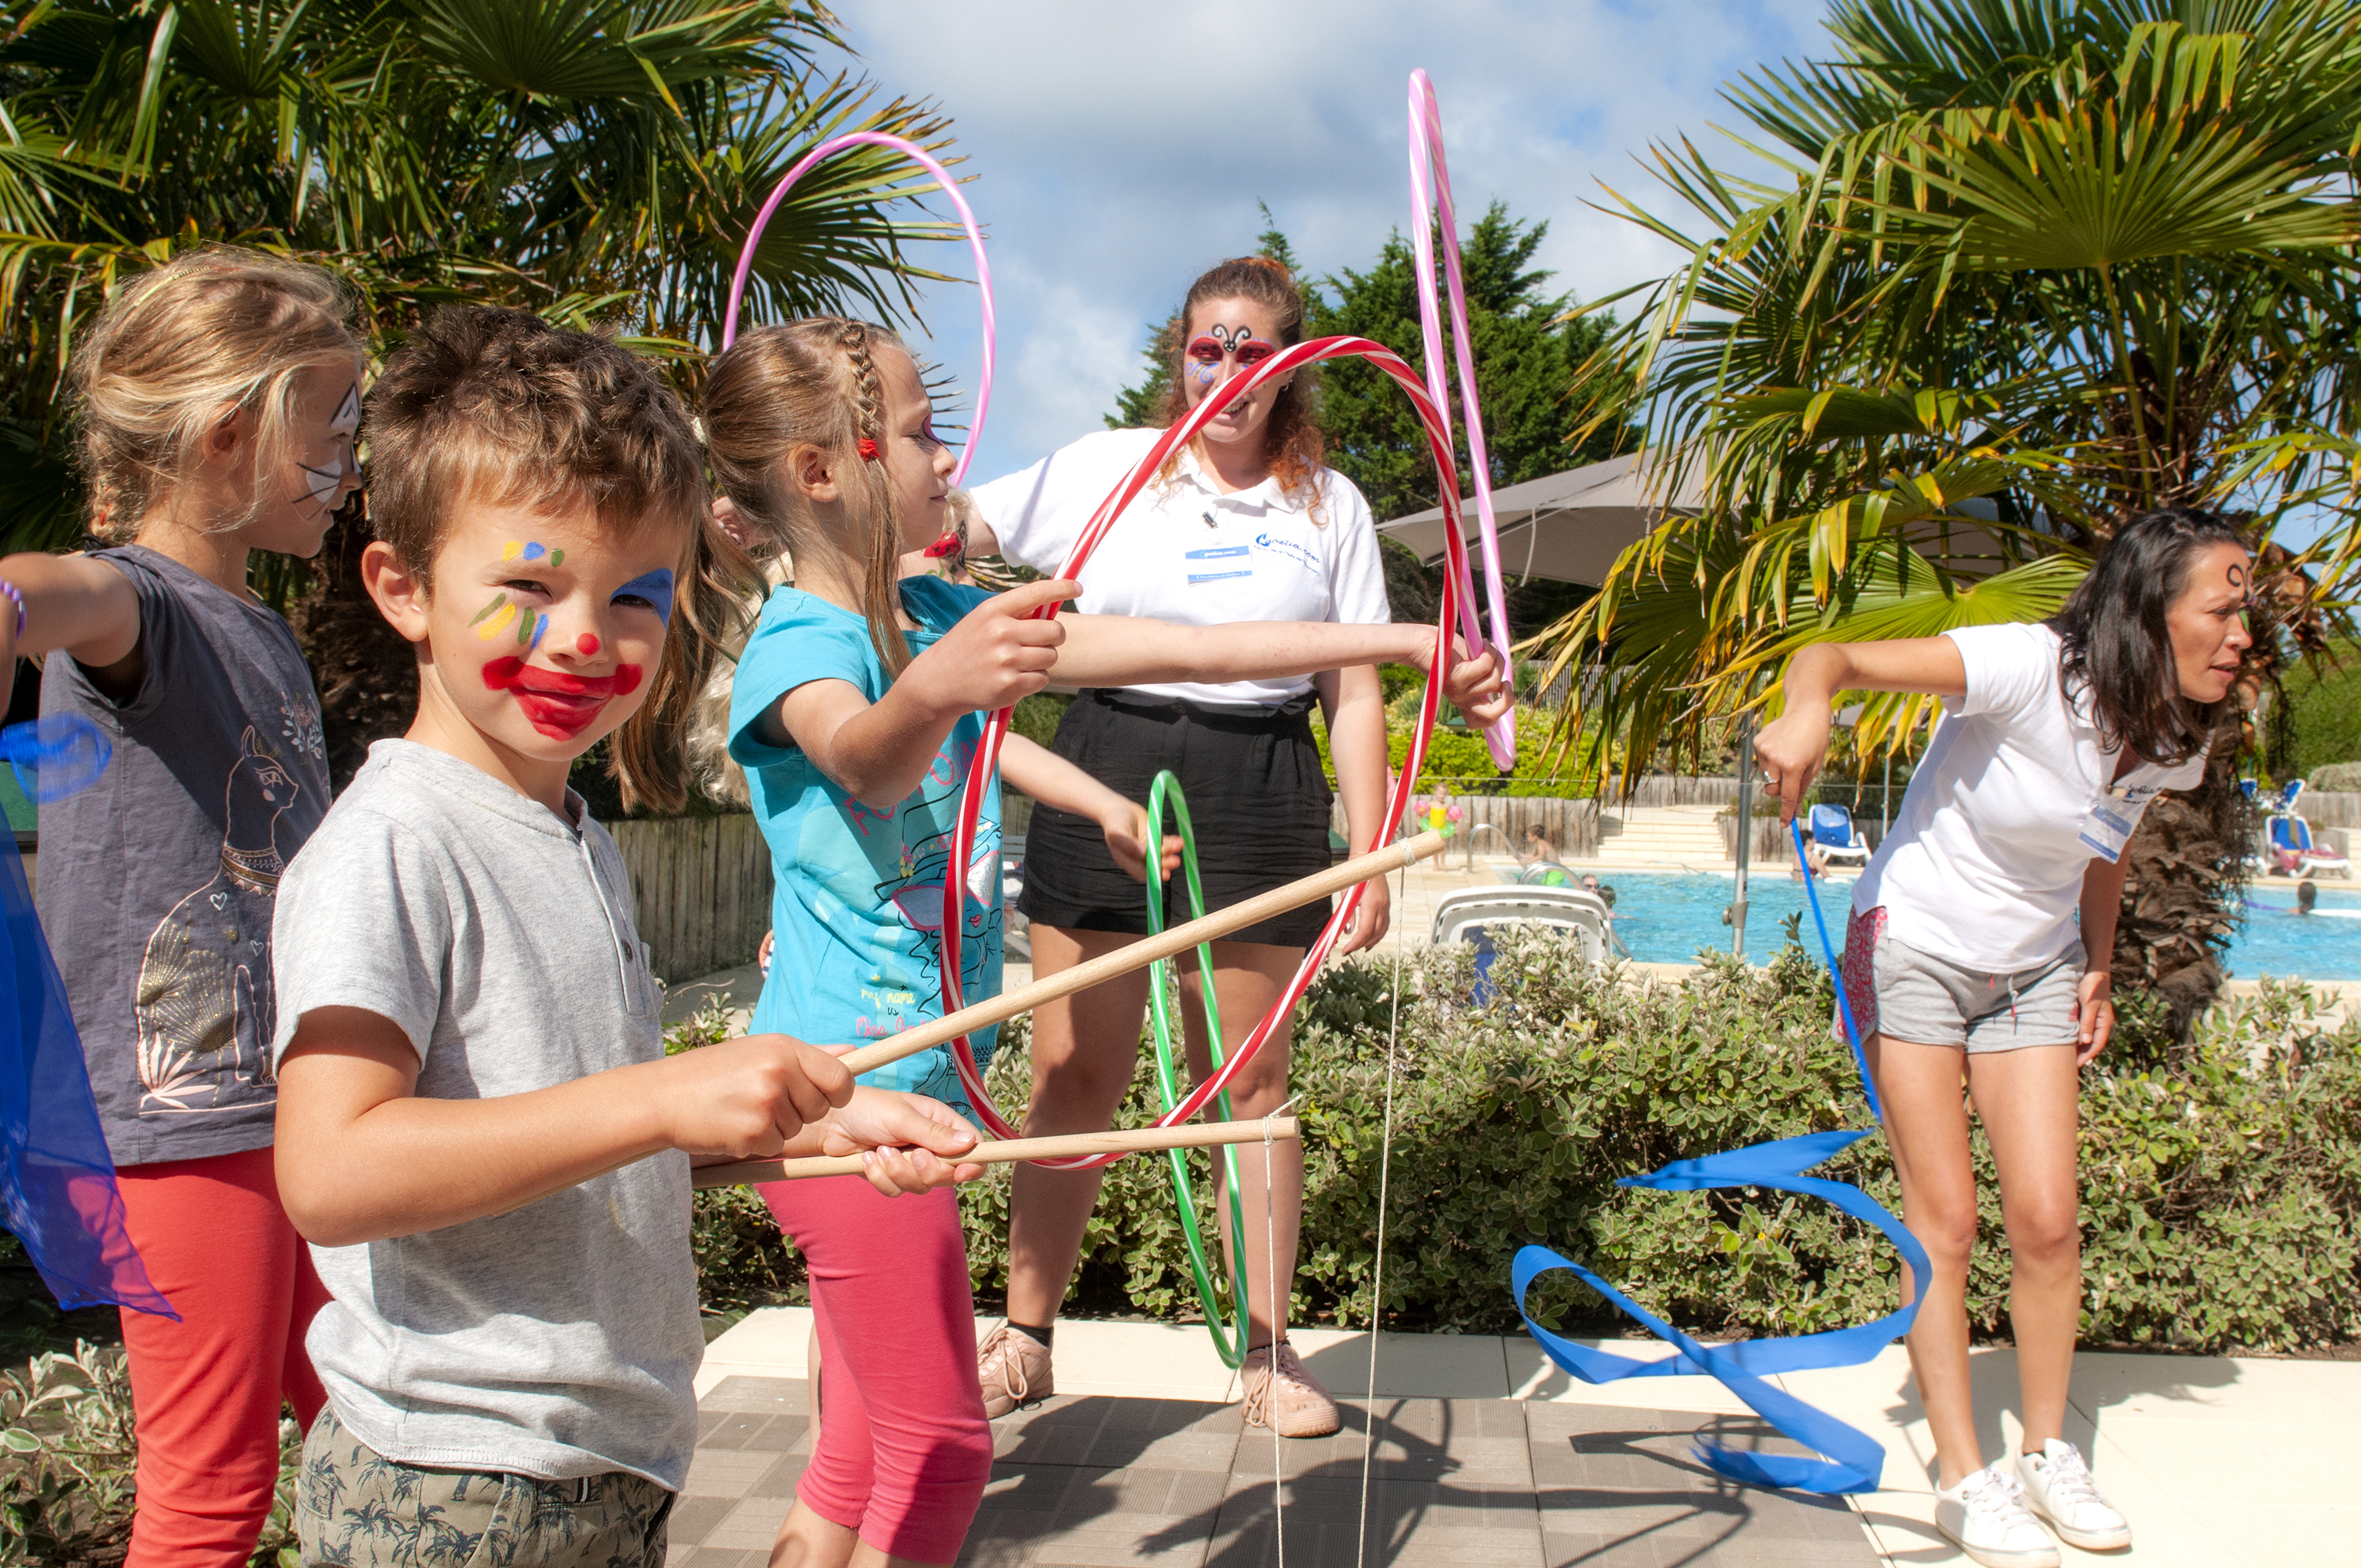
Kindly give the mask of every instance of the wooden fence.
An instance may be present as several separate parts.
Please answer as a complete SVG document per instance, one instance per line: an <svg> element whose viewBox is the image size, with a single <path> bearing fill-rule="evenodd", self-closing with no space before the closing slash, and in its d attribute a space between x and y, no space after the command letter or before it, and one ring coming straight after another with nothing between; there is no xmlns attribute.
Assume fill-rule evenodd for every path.
<svg viewBox="0 0 2361 1568"><path fill-rule="evenodd" d="M2361 793L2346 792L2317 792L2307 790L2298 797L2298 811L2313 826L2344 828L2361 828Z"/></svg>
<svg viewBox="0 0 2361 1568"><path fill-rule="evenodd" d="M1672 775L1648 774L1634 781L1629 795L1616 805L1652 807L1702 805L1726 806L1737 799L1737 784L1734 775Z"/></svg>
<svg viewBox="0 0 2361 1568"><path fill-rule="evenodd" d="M751 814L607 823L631 874L638 931L650 947L653 972L668 983L677 983L750 961L770 924L773 881L770 852Z"/></svg>
<svg viewBox="0 0 2361 1568"><path fill-rule="evenodd" d="M1526 829L1537 824L1549 833L1562 858L1595 858L1599 839L1599 813L1598 800L1531 796L1455 795L1452 798L1464 813L1458 828L1463 842L1445 853L1445 860L1471 851L1497 856L1511 847L1522 848ZM1341 835L1347 829L1343 804L1339 798L1332 807L1331 830ZM1405 833L1419 830L1406 820Z"/></svg>

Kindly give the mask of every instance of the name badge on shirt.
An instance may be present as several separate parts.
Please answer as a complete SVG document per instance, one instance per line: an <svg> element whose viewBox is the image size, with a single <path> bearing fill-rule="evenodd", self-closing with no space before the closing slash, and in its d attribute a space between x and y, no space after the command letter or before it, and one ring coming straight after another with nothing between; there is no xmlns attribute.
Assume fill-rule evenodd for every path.
<svg viewBox="0 0 2361 1568"><path fill-rule="evenodd" d="M2147 809L2160 790L2155 785L2115 785L2092 806L2079 837L2110 864L2118 862L2126 842L2137 828Z"/></svg>

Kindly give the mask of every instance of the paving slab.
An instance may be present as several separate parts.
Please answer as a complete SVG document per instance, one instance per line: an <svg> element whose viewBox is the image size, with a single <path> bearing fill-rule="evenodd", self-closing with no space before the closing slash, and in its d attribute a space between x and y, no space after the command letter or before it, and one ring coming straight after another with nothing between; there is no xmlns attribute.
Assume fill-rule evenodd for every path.
<svg viewBox="0 0 2361 1568"><path fill-rule="evenodd" d="M1850 1500L1808 1498L1736 1486L1708 1472L1690 1453L1696 1436L1797 1453L1710 1378L1648 1377L1595 1387L1565 1378L1526 1337L1382 1335L1375 1399L1369 1398L1367 1334L1308 1330L1297 1336L1309 1364L1343 1399L1345 1430L1332 1438L1279 1443L1241 1421L1232 1378L1199 1326L1067 1322L1059 1331L1060 1397L996 1423L994 1475L961 1563L990 1568L1271 1563L1279 1518L1290 1563L1455 1567L1833 1563L1938 1564L1963 1561L1933 1531L1932 1444L1899 1345L1858 1366L1781 1375L1776 1383L1880 1441L1888 1455L1880 1493ZM2069 1568L2105 1562L2160 1568L2299 1568L2361 1562L2361 1363L2090 1354L2077 1357L2067 1430L2139 1533L2129 1553L2061 1552ZM753 1314L712 1344L700 1388L699 1453L675 1520L673 1568L752 1568L783 1513L811 1442L804 1360L809 1314L790 1309ZM1985 1456L2014 1453L2020 1434L2015 1353L2001 1346L1971 1356ZM1644 1359L1663 1353L1649 1341L1609 1340L1600 1348Z"/></svg>
<svg viewBox="0 0 2361 1568"><path fill-rule="evenodd" d="M1342 1401L1343 1431L1329 1439L1280 1442L1245 1425L1235 1402L1063 1393L996 1423L994 1475L960 1562L964 1568L1263 1568L1283 1533L1288 1561L1306 1568L1541 1568L1604 1562L1871 1564L1878 1561L1855 1518L1842 1506L1730 1486L1685 1457L1698 1413L1478 1397L1391 1396ZM811 1440L803 1379L733 1373L711 1386L701 1403L700 1448L673 1522L671 1568L753 1568L785 1517ZM1402 1364L1459 1377L1470 1353L1460 1343ZM790 1340L773 1324L729 1349Z"/></svg>
<svg viewBox="0 0 2361 1568"><path fill-rule="evenodd" d="M1361 1397L1399 1395L1454 1398L1505 1398L1511 1393L1502 1340L1499 1336L1381 1333L1376 1349L1377 1386L1370 1387L1370 1342L1367 1331L1297 1329L1289 1337L1314 1377L1336 1394L1352 1393Z"/></svg>

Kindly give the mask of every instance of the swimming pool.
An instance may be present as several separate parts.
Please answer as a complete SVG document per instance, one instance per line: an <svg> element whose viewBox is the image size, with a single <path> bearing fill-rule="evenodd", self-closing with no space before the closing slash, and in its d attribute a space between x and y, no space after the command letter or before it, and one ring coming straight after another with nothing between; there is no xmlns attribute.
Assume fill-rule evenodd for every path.
<svg viewBox="0 0 2361 1568"><path fill-rule="evenodd" d="M2361 887L2322 881L2317 916L2295 916L2293 889L2277 886L2251 891L2249 917L2227 957L2232 977L2246 981L2267 975L2317 980L2361 980ZM1603 877L1617 892L1616 929L1633 958L1643 961L1694 962L1699 947L1728 952L1731 933L1720 919L1732 896L1734 879L1730 875L1617 872ZM1748 956L1759 962L1777 949L1784 919L1805 909L1805 885L1782 872L1749 878ZM1831 941L1840 944L1851 891L1850 882L1826 882L1817 887ZM1810 915L1804 915L1800 932L1807 950L1818 951Z"/></svg>

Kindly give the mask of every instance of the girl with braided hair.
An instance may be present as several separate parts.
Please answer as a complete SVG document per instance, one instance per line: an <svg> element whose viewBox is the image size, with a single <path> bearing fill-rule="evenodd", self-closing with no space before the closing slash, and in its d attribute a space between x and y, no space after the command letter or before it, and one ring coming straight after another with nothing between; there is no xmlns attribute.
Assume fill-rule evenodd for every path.
<svg viewBox="0 0 2361 1568"><path fill-rule="evenodd" d="M836 1045L889 1036L939 1014L941 931L960 921L963 991L976 999L999 990L1002 931L998 779L992 780L957 903L944 899L952 831L989 712L1042 689L1049 680L1100 686L1179 679L1256 680L1379 660L1431 663L1433 634L1423 628L1268 622L1199 628L1110 616L1027 617L1079 591L1071 581L1036 582L1002 596L900 570L903 557L944 534L952 456L932 433L930 403L912 356L884 328L828 317L750 332L715 362L705 396L708 459L742 542L758 556L789 555L794 581L771 592L733 674L727 740L774 858L774 961L750 1027ZM949 1188L886 1202L860 1179L774 1183L763 1199L807 1260L822 1365L820 1431L773 1560L815 1568L883 1561L953 1562L988 1477L992 1445L977 1376L973 1308L956 1201ZM1144 810L1046 751L1011 735L1000 756L1008 776L1037 800L1093 823L1108 853L1142 881L1150 838ZM947 1050L937 1047L863 1076L862 1083L917 1091L969 1109ZM1509 700L1487 655L1453 668L1445 688L1475 718L1498 717ZM1172 870L1178 844L1156 850ZM972 1043L988 1060L989 1031Z"/></svg>

